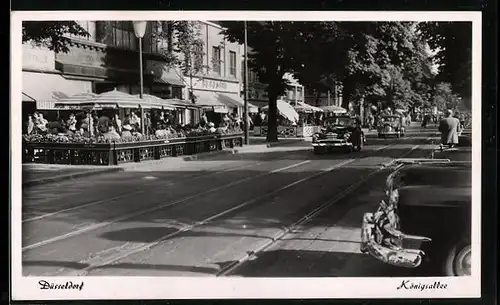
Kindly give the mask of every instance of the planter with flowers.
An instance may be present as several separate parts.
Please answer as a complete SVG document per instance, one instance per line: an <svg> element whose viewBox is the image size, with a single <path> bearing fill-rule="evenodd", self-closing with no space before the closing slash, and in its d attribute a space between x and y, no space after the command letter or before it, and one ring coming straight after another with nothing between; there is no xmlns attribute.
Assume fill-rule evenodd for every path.
<svg viewBox="0 0 500 305"><path fill-rule="evenodd" d="M141 161L183 155L214 151L242 145L242 131L238 129L218 129L214 132L204 129L194 129L187 131L180 131L160 136L151 135L145 136L137 136L115 139L109 139L104 136L94 137L89 137L61 134L39 134L23 135L23 163L47 163L93 165L116 165L120 163Z"/></svg>

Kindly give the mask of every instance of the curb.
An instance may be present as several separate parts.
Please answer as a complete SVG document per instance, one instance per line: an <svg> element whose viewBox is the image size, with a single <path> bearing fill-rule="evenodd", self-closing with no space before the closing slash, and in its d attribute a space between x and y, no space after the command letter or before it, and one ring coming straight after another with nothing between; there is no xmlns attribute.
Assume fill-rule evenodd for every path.
<svg viewBox="0 0 500 305"><path fill-rule="evenodd" d="M70 174L61 175L45 178L35 180L23 181L22 184L23 187L37 185L50 183L57 182L69 179L74 179L76 178L92 176L102 174L123 171L124 169L120 167L114 167L110 168L96 170L92 170Z"/></svg>
<svg viewBox="0 0 500 305"><path fill-rule="evenodd" d="M265 144L267 148L275 147L284 146L291 144L302 142L304 142L307 140L304 138L299 138L297 139L284 139L280 140L277 142L273 142L267 143Z"/></svg>
<svg viewBox="0 0 500 305"><path fill-rule="evenodd" d="M233 154L238 153L240 147L237 148L220 150L218 151L208 152L191 155L181 157L183 161L193 161L206 159L210 157L222 155Z"/></svg>

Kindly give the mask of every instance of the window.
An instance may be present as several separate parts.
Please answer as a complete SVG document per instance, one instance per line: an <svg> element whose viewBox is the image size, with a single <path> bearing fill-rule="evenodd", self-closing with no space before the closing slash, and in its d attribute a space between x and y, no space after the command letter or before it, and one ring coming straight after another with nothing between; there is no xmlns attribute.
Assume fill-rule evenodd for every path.
<svg viewBox="0 0 500 305"><path fill-rule="evenodd" d="M95 41L96 37L95 36L95 27L96 29L95 21L76 21L79 25L89 33L89 36L82 36L70 34L64 35L69 37L78 39L83 40Z"/></svg>
<svg viewBox="0 0 500 305"><path fill-rule="evenodd" d="M172 39L173 35L171 26L169 22L161 21L152 21L147 24L151 27L150 35L145 34L144 41L145 45L144 47L144 51L150 53L158 54L162 54L166 52L172 51Z"/></svg>
<svg viewBox="0 0 500 305"><path fill-rule="evenodd" d="M134 33L133 26L131 21L98 21L96 30L97 42L98 42L113 46L120 48L131 50L137 50L138 48L137 39Z"/></svg>
<svg viewBox="0 0 500 305"><path fill-rule="evenodd" d="M218 74L221 75L221 48L219 47L214 46L212 49L212 59L213 71Z"/></svg>
<svg viewBox="0 0 500 305"><path fill-rule="evenodd" d="M236 77L236 52L232 51L230 51L229 54L230 63L229 64L229 72L230 76L235 77Z"/></svg>
<svg viewBox="0 0 500 305"><path fill-rule="evenodd" d="M194 49L194 66L201 70L203 66L203 46L199 45L197 45Z"/></svg>

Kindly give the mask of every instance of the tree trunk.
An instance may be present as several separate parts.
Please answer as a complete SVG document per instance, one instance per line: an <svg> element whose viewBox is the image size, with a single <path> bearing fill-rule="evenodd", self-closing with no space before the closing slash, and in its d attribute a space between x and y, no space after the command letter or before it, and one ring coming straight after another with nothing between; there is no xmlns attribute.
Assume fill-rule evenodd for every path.
<svg viewBox="0 0 500 305"><path fill-rule="evenodd" d="M349 104L351 100L352 95L354 90L354 86L352 86L352 82L350 80L346 80L343 85L342 98L342 108L349 110Z"/></svg>
<svg viewBox="0 0 500 305"><path fill-rule="evenodd" d="M278 142L277 121L278 116L277 111L277 95L270 92L269 93L269 99L268 120L268 124L267 141L270 142Z"/></svg>

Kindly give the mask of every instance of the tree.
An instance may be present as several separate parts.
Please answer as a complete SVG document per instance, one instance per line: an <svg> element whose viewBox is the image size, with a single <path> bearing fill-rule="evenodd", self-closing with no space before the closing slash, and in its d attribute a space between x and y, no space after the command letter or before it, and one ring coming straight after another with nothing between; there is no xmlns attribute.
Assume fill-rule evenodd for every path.
<svg viewBox="0 0 500 305"><path fill-rule="evenodd" d="M247 41L252 50L248 57L248 67L257 73L258 78L261 83L267 84L267 89L269 101L268 120L268 128L267 141L277 141L277 99L285 92L288 82L283 76L287 73L291 73L296 64L294 61L294 49L302 40L303 34L300 27L300 23L292 22L254 21L247 23ZM230 42L244 43L244 22L221 22L221 25L226 29L221 32Z"/></svg>
<svg viewBox="0 0 500 305"><path fill-rule="evenodd" d="M77 36L87 37L91 35L75 21L23 21L22 26L22 42L29 42L37 46L44 46L57 53L63 52L66 53L70 50L67 46L71 40L66 34Z"/></svg>
<svg viewBox="0 0 500 305"><path fill-rule="evenodd" d="M421 50L418 41L418 37L415 33L415 24L410 22L319 22L314 25L314 33L304 50L299 50L303 58L297 62L307 62L301 67L296 67L295 74L302 84L315 88L320 87L326 82L332 84L332 80L339 81L343 84L343 107L347 108L350 102L361 103L366 99L377 101L381 101L388 106L405 107L421 93L426 91L421 88L417 93L413 89L419 85L417 81L409 81L421 71L414 65L419 65L426 61L415 54ZM416 70L412 73L409 68Z"/></svg>
<svg viewBox="0 0 500 305"><path fill-rule="evenodd" d="M436 106L439 110L443 111L447 109L456 110L461 106L460 101L460 97L452 92L452 86L450 83L446 83L442 82L437 84L435 88L432 102L432 106Z"/></svg>
<svg viewBox="0 0 500 305"><path fill-rule="evenodd" d="M153 38L159 38L172 42L168 44L168 48L164 50L163 55L169 67L173 69L176 73L183 73L178 76L185 82L189 89L189 98L194 104L196 101L196 97L193 92L193 78L202 76L208 73L209 66L204 64L204 43L201 38L199 21L169 21L164 23L166 29L155 33ZM189 81L187 83L183 75L187 77Z"/></svg>
<svg viewBox="0 0 500 305"><path fill-rule="evenodd" d="M432 49L436 51L435 57L439 66L439 72L437 77L439 81L450 83L453 90L464 98L469 99L471 95L472 65L472 22L457 22L426 22L419 24L418 28L422 36L429 44Z"/></svg>

